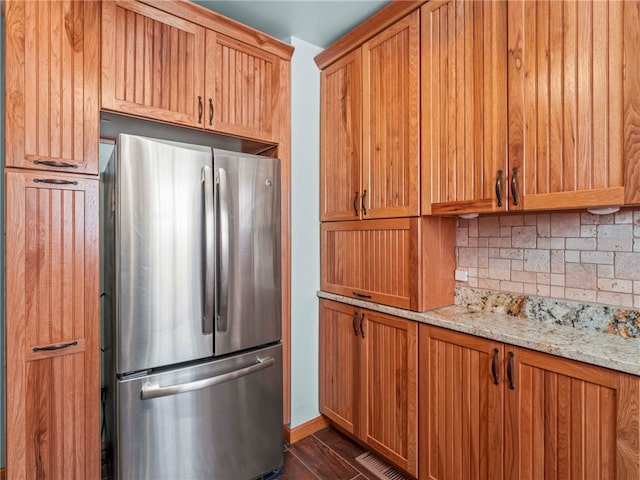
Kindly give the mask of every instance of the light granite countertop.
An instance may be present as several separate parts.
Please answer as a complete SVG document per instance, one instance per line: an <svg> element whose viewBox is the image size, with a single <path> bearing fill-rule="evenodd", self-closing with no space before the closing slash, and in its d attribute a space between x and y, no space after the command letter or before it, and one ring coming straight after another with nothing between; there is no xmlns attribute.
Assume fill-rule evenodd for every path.
<svg viewBox="0 0 640 480"><path fill-rule="evenodd" d="M619 335L575 328L570 326L537 321L506 314L487 311L475 311L463 306L454 305L425 312L416 312L319 291L317 296L324 298L428 324L554 355L640 376L640 338L625 338Z"/></svg>

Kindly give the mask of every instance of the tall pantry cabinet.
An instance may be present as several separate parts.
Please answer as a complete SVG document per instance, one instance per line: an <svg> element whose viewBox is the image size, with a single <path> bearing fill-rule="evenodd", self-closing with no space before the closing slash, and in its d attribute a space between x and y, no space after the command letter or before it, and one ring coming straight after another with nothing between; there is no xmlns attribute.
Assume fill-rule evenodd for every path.
<svg viewBox="0 0 640 480"><path fill-rule="evenodd" d="M99 298L98 176L99 104L98 100L100 4L92 1L28 2L8 0L5 13L6 137L5 179L6 185L6 401L8 454L6 468L8 478L98 478L100 469Z"/></svg>

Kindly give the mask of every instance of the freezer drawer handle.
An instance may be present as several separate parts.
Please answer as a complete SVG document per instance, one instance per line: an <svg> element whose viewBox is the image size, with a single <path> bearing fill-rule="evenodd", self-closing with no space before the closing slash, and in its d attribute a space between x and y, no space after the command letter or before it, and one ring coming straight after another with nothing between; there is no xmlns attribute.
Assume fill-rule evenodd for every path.
<svg viewBox="0 0 640 480"><path fill-rule="evenodd" d="M78 343L77 341L73 341L71 342L58 344L46 346L44 347L33 347L33 352L44 351L49 351L58 350L66 348L77 345Z"/></svg>
<svg viewBox="0 0 640 480"><path fill-rule="evenodd" d="M275 364L275 359L270 356L262 359L258 358L255 364L233 371L212 377L192 382L164 387L161 387L157 384L153 384L147 381L143 385L141 393L142 400L145 400L189 392L225 383L267 368Z"/></svg>

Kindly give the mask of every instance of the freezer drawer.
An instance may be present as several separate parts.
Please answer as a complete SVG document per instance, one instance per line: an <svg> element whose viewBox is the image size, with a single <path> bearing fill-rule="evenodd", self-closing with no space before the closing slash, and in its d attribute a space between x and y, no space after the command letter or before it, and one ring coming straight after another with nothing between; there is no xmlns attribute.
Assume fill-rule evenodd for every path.
<svg viewBox="0 0 640 480"><path fill-rule="evenodd" d="M116 416L118 436L116 444L116 469L118 480L185 480L196 479L219 480L251 480L268 471L280 468L283 462L282 411L282 373L281 344L221 360L117 382L116 391Z"/></svg>

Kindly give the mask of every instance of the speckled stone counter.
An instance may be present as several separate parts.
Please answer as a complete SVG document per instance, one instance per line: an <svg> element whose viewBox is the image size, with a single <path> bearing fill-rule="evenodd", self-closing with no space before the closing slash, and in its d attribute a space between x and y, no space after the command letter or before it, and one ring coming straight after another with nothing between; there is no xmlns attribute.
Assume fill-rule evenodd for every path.
<svg viewBox="0 0 640 480"><path fill-rule="evenodd" d="M324 298L440 327L563 357L640 376L640 338L626 338L620 335L586 328L577 328L569 324L550 321L534 321L530 318L487 310L473 310L467 306L457 305L437 309L426 312L415 312L319 291L317 296Z"/></svg>

